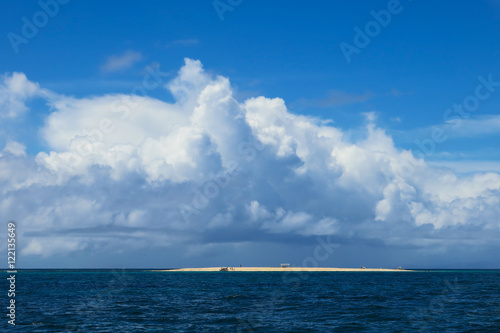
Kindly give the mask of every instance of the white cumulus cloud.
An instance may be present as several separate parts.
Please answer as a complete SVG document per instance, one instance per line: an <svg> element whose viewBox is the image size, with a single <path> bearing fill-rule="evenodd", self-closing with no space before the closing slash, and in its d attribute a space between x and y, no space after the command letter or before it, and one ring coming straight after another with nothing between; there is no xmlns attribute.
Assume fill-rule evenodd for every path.
<svg viewBox="0 0 500 333"><path fill-rule="evenodd" d="M216 256L227 252L228 246L238 250L262 243L310 242L314 237L333 236L342 243L357 243L375 242L383 247L413 246L416 250L430 252L470 244L471 238L484 246L495 246L500 232L500 175L494 172L459 176L448 170L431 166L408 151L396 147L391 137L375 124L376 118L370 114L363 139L354 142L339 128L315 118L290 113L283 99L259 96L242 101L236 101L228 78L206 74L200 61L187 59L177 75L166 87L177 100L173 104L150 97L120 94L77 98L51 94L47 98L52 110L39 132L49 147L33 157L25 154L22 143L9 142L0 154L1 178L0 218L15 219L22 225L23 255L49 257L58 251L113 255L140 248L160 250L162 263L175 262L182 252L202 256L200 249L210 249ZM24 74L17 74L23 88L11 83L4 83L3 100L21 100L40 88L29 84Z"/></svg>
<svg viewBox="0 0 500 333"><path fill-rule="evenodd" d="M14 118L22 114L28 110L24 102L37 95L41 92L38 84L33 82L29 81L24 73L15 72L10 75L6 74L2 76L0 84L0 118Z"/></svg>

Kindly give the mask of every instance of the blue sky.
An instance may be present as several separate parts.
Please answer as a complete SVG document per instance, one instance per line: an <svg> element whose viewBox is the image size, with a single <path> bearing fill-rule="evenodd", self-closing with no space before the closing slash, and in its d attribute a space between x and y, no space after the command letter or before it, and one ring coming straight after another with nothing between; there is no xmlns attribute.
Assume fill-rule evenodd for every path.
<svg viewBox="0 0 500 333"><path fill-rule="evenodd" d="M327 237L339 247L322 265L367 266L427 266L495 267L491 254L498 252L500 181L500 63L500 5L498 1L463 1L450 4L418 0L329 2L325 1L188 1L148 2L47 1L10 2L0 14L1 28L0 51L0 157L3 168L0 218L19 222L21 261L27 267L169 267L185 265L268 264L283 261L301 265L318 244L318 237ZM218 174L230 175L230 185L220 186L216 196L186 223L185 205ZM60 162L82 147L77 141L88 136L94 151L69 167ZM357 28L364 32L372 26L368 44L346 58L340 46L343 42L356 47ZM120 120L115 121L117 100L130 107ZM448 110L467 102L475 103L461 114ZM391 19L383 26L375 21L374 14ZM231 161L237 161L240 172L231 176ZM142 264L135 250L149 254ZM401 171L403 163L411 165L408 175ZM269 120L275 111L281 123ZM37 23L36 33L25 26ZM243 148L230 142L248 144Z"/></svg>

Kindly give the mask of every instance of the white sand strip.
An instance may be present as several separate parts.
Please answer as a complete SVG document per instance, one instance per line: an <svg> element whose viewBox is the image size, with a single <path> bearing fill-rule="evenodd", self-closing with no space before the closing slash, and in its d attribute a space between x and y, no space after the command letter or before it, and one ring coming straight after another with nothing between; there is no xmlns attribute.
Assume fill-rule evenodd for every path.
<svg viewBox="0 0 500 333"><path fill-rule="evenodd" d="M221 271L222 268L226 269L227 268L227 272L297 272L407 272L411 270L396 269L374 268L343 268L321 267L288 267L284 268L280 267L204 267L206 268L185 268L166 270L156 270L154 271L177 272L204 272Z"/></svg>

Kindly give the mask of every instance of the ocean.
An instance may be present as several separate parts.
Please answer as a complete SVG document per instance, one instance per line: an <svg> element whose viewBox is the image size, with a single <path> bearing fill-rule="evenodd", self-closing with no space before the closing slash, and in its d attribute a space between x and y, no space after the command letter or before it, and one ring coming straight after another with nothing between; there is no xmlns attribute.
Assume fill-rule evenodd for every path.
<svg viewBox="0 0 500 333"><path fill-rule="evenodd" d="M3 299L4 318L0 327L2 332L500 332L500 270L477 270L394 272L316 272L312 273L252 272L161 272L138 270L22 270L16 274L15 326L8 324L8 282Z"/></svg>

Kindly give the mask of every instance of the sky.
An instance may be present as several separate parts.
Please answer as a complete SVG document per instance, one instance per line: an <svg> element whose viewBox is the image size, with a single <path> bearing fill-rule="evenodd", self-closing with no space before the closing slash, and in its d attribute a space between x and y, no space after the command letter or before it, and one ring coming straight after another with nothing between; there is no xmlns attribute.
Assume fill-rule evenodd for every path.
<svg viewBox="0 0 500 333"><path fill-rule="evenodd" d="M418 0L362 1L251 1L245 0L117 1L40 0L7 3L0 15L0 218L7 234L7 222L16 221L17 268L158 268L218 266L275 266L285 262L293 266L443 268L497 268L500 245L500 52L500 2L495 0L444 2ZM0 246L8 247L3 236Z"/></svg>

